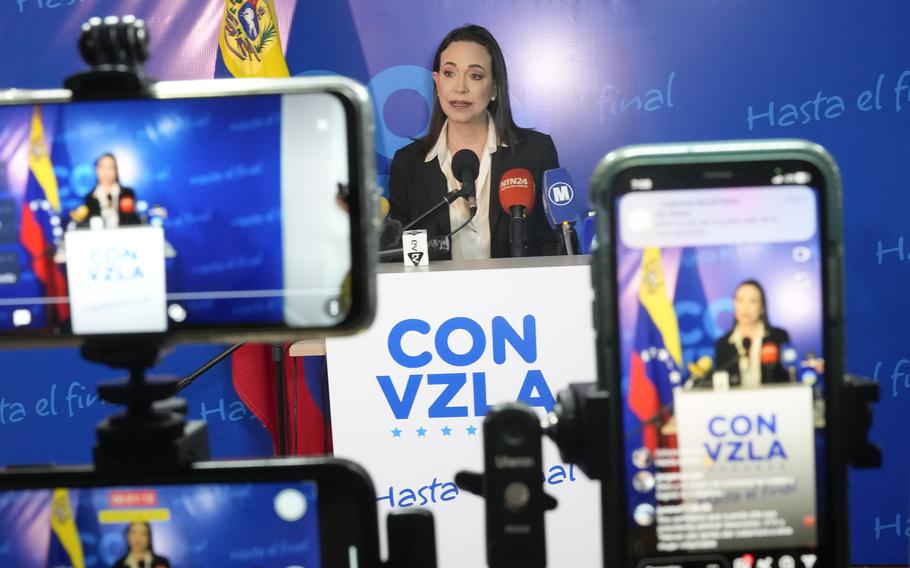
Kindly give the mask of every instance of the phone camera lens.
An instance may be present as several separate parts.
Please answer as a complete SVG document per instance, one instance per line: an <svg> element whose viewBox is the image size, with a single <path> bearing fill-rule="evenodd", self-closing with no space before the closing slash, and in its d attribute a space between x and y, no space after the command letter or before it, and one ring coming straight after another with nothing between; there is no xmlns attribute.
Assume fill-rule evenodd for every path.
<svg viewBox="0 0 910 568"><path fill-rule="evenodd" d="M331 317L338 317L341 313L341 304L337 298L331 298L326 302L325 307L326 313Z"/></svg>
<svg viewBox="0 0 910 568"><path fill-rule="evenodd" d="M506 486L503 495L505 507L511 511L516 512L524 508L530 502L531 494L529 487L524 483L516 481Z"/></svg>

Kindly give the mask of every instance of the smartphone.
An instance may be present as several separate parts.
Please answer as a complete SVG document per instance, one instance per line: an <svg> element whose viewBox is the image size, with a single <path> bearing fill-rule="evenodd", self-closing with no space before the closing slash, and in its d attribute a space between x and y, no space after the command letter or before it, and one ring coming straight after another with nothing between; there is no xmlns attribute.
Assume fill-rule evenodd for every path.
<svg viewBox="0 0 910 568"><path fill-rule="evenodd" d="M141 566L159 568L184 566L329 567L350 568L379 567L378 528L375 492L367 473L351 462L334 459L297 459L240 462L196 463L189 470L156 474L96 472L89 468L49 468L0 471L0 558L5 566L44 568L48 566Z"/></svg>
<svg viewBox="0 0 910 568"><path fill-rule="evenodd" d="M677 144L627 147L607 155L592 180L592 200L602 221L592 262L596 301L599 383L611 396L609 453L613 466L603 496L606 565L641 568L812 568L816 566L847 566L846 469L841 404L844 365L841 202L839 174L832 158L819 146L804 140Z"/></svg>
<svg viewBox="0 0 910 568"><path fill-rule="evenodd" d="M304 331L337 332L366 326L373 316L376 200L372 113L366 88L348 79L332 77L265 80L218 80L156 83L149 99L73 100L70 91L0 91L0 341L77 343L83 337L140 334L166 334L175 340L290 339Z"/></svg>

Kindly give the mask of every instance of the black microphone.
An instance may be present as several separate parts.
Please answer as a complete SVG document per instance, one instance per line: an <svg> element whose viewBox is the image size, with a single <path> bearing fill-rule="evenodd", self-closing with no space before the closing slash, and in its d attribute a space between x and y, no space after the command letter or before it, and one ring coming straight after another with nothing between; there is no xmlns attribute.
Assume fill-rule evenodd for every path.
<svg viewBox="0 0 910 568"><path fill-rule="evenodd" d="M740 358L743 356L737 349L737 353L733 357L726 361L721 365L712 370L712 374L721 371L727 371L739 363ZM747 357L752 344L751 338L745 337L742 341L742 347ZM739 373L730 379L735 379L735 382L731 380L730 385L733 386L739 386L741 379Z"/></svg>
<svg viewBox="0 0 910 568"><path fill-rule="evenodd" d="M480 162L478 156L472 151L468 149L463 149L456 152L452 159L452 171L457 180L462 184L462 190L466 199L467 199L472 218L477 211L476 188L476 180L479 174Z"/></svg>

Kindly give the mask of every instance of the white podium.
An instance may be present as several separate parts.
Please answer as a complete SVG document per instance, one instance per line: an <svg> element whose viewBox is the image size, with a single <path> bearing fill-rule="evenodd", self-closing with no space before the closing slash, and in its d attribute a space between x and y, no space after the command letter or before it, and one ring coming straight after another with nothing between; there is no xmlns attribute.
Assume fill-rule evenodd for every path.
<svg viewBox="0 0 910 568"><path fill-rule="evenodd" d="M482 469L482 419L488 407L499 402L520 400L534 405L542 417L559 390L574 382L594 382L596 377L589 256L434 262L427 267L405 269L401 264L383 265L378 280L379 309L372 328L354 337L327 339L326 346L335 455L355 459L369 470L377 489L382 517L393 507L428 507L436 518L438 554L442 568L481 568L485 566L484 506L480 498L457 490L453 482L456 471ZM549 566L591 568L601 566L599 485L586 479L581 472L560 462L554 444L544 441L545 489L559 501L559 507L546 517Z"/></svg>

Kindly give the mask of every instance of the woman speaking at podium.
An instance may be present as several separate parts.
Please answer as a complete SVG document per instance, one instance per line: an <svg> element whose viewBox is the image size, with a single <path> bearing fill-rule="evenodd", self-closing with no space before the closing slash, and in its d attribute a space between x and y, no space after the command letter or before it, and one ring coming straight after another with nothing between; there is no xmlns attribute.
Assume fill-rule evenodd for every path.
<svg viewBox="0 0 910 568"><path fill-rule="evenodd" d="M389 191L392 217L406 225L444 199L444 194L460 187L451 167L452 158L459 150L470 149L481 160L477 182L477 212L473 219L452 237L451 259L480 259L510 256L509 227L510 217L500 205L498 191L502 174L513 168L527 168L532 174L536 188L535 204L526 222L529 255L556 254L559 236L550 228L545 219L541 198L542 177L545 170L559 167L556 149L550 136L516 126L511 114L506 66L500 47L488 30L478 25L468 25L449 32L437 48L433 65L435 95L428 134L396 152L390 168ZM414 227L426 229L429 238L446 236L471 218L466 200L459 198Z"/></svg>
<svg viewBox="0 0 910 568"><path fill-rule="evenodd" d="M127 527L125 533L127 548L126 554L116 561L113 568L170 568L170 563L167 558L156 554L153 549L151 527L148 522L140 521L133 521Z"/></svg>
<svg viewBox="0 0 910 568"><path fill-rule="evenodd" d="M716 364L729 369L730 384L752 389L763 384L789 382L789 377L780 360L781 347L790 341L788 331L770 325L767 313L767 304L763 287L755 280L745 280L738 285L734 294L734 326L732 330L718 339L715 344Z"/></svg>
<svg viewBox="0 0 910 568"><path fill-rule="evenodd" d="M120 185L118 166L114 155L106 152L95 161L96 184L92 192L85 196L84 213L80 212L80 217L91 219L96 218L102 220L104 228L114 228L127 225L139 225L142 221L136 211L136 193L131 189ZM76 221L84 221L83 218Z"/></svg>

